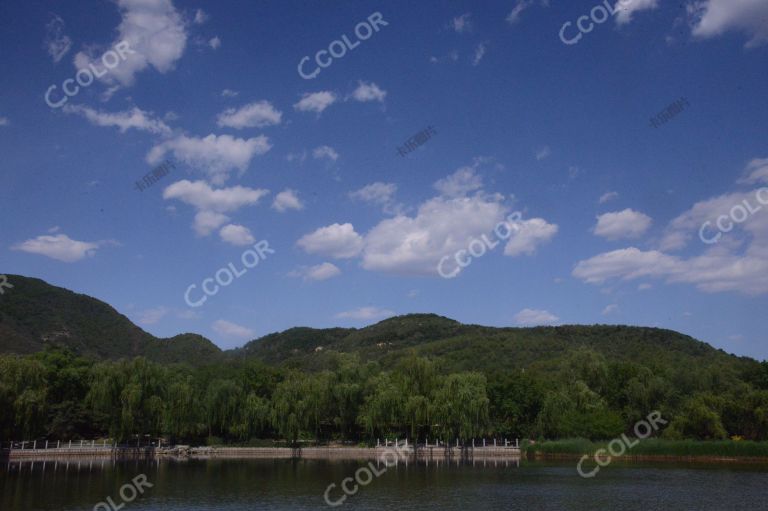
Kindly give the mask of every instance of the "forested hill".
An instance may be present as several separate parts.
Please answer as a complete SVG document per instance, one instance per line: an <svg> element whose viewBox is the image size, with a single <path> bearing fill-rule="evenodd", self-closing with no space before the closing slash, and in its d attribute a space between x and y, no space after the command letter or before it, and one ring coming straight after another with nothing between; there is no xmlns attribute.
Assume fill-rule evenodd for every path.
<svg viewBox="0 0 768 511"><path fill-rule="evenodd" d="M607 361L639 363L648 367L678 372L694 367L699 371L736 375L753 371L757 363L749 358L730 355L709 345L674 331L656 328L599 325L522 328L498 328L464 324L433 314L411 314L391 318L362 329L325 329L295 328L263 337L253 341L236 351L238 355L258 359L269 365L285 363L297 369L310 370L333 369L339 353L354 353L363 361L375 361L385 368L395 367L399 361L414 354L439 361L443 369L450 372L471 370L487 372L527 369L539 372L558 371L562 362L578 352L588 351L601 354Z"/></svg>
<svg viewBox="0 0 768 511"><path fill-rule="evenodd" d="M143 356L153 361L167 363L180 362L201 365L242 358L257 359L269 365L282 365L305 370L334 369L340 354L354 354L363 362L374 361L384 368L393 367L402 359L415 354L435 360L447 371L479 370L484 372L523 369L544 373L558 370L562 362L574 353L586 350L602 355L607 361L639 363L647 367L676 373L695 366L698 374L741 375L752 370L756 364L754 360L736 357L680 333L664 329L621 326L569 326L526 328L496 328L465 324L433 314L413 314L391 318L361 329L349 328L316 329L300 327L268 335L248 343L242 348L223 352L205 337L194 334L182 334L169 339L159 339L144 331L107 304L91 297L50 285L39 279L8 275L14 287L0 296L0 353L30 354L43 350L46 345L64 346L81 355L102 359L116 359Z"/></svg>
<svg viewBox="0 0 768 511"><path fill-rule="evenodd" d="M15 275L8 275L8 280L14 287L0 295L0 353L30 354L43 350L45 346L65 346L80 355L101 359L116 359L143 356L158 362L209 362L221 357L221 350L206 338L195 334L182 334L169 339L158 339L135 325L126 317L107 304L91 297L48 284L42 280Z"/></svg>

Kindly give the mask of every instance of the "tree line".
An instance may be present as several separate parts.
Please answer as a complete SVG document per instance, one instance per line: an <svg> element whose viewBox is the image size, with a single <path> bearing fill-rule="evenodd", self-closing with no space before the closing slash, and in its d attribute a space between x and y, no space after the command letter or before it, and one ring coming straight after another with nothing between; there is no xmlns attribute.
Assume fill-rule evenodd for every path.
<svg viewBox="0 0 768 511"><path fill-rule="evenodd" d="M633 362L607 361L603 355L583 348L539 370L446 372L438 359L410 355L386 370L376 362L362 362L355 354L335 354L328 369L310 372L284 366L270 366L253 359L238 359L196 368L185 365L163 365L140 358L116 361L99 361L78 356L64 349L52 348L30 356L0 355L0 440L112 438L122 442L143 434L177 443L227 443L240 444L271 439L293 444L299 441L348 441L375 444L377 438L407 437L413 441L436 440L469 442L472 438L494 437L548 439L567 438L609 439L631 431L635 423L656 409L670 422L662 434L664 438L709 440L735 437L753 440L768 440L768 364L764 362L748 375L689 368L672 372Z"/></svg>

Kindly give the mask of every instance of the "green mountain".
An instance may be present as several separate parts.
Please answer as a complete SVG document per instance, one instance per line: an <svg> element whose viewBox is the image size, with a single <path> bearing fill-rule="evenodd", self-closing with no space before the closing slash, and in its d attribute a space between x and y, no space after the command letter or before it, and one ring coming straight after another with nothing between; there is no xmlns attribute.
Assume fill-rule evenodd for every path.
<svg viewBox="0 0 768 511"><path fill-rule="evenodd" d="M196 365L202 362L214 361L222 357L221 350L206 338L193 334L182 334L169 339L158 339L135 325L126 317L107 304L91 297L48 284L42 280L15 275L8 275L9 281L15 286L0 296L0 353L30 354L43 350L46 345L66 347L81 355L104 359L132 358L138 356L144 356L154 361L167 363L186 362Z"/></svg>
<svg viewBox="0 0 768 511"><path fill-rule="evenodd" d="M497 328L465 324L433 314L411 314L387 319L365 328L339 328L319 329L299 327L268 335L250 342L238 349L223 352L204 336L188 333L165 339L159 339L144 331L107 304L91 297L51 285L39 279L13 275L8 277L15 287L0 297L0 353L30 354L43 350L46 345L64 345L76 353L102 359L130 358L140 356L162 363L186 362L196 366L232 359L257 359L269 365L284 365L309 371L334 368L340 354L354 354L363 362L375 361L385 368L394 367L401 359L415 354L438 360L446 371L507 371L511 369L526 369L541 372L553 371L574 353L586 349L601 355L610 362L638 362L665 371L678 372L691 364L724 375L736 375L753 370L756 362L751 359L733 356L678 332L655 328L597 325L524 328Z"/></svg>

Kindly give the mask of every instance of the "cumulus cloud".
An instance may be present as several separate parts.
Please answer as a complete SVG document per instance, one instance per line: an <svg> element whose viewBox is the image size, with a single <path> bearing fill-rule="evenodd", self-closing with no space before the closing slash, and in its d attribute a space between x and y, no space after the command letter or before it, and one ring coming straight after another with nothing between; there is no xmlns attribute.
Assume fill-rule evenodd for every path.
<svg viewBox="0 0 768 511"><path fill-rule="evenodd" d="M658 8L658 0L618 0L614 7L615 15L617 24L622 25L630 23L635 13L647 10L652 10Z"/></svg>
<svg viewBox="0 0 768 511"><path fill-rule="evenodd" d="M597 223L593 231L595 235L611 240L615 240L625 238L637 238L643 235L651 226L652 220L649 216L631 209L626 209L619 212L606 213L597 217Z"/></svg>
<svg viewBox="0 0 768 511"><path fill-rule="evenodd" d="M402 214L403 206L394 202L394 196L397 190L397 186L393 183L374 182L348 194L351 199L369 203L383 207L384 212L388 214Z"/></svg>
<svg viewBox="0 0 768 511"><path fill-rule="evenodd" d="M337 101L337 95L330 91L319 91L321 92L309 93L304 93L300 101L293 105L294 109L303 112L314 112L319 115L327 108Z"/></svg>
<svg viewBox="0 0 768 511"><path fill-rule="evenodd" d="M688 11L693 27L692 32L694 36L702 39L718 36L733 29L744 33L749 37L746 47L751 48L768 43L768 3L764 0L697 0L688 4Z"/></svg>
<svg viewBox="0 0 768 511"><path fill-rule="evenodd" d="M224 214L213 211L202 210L196 213L194 220L193 227L199 236L207 236L212 232L220 227L230 220L230 218Z"/></svg>
<svg viewBox="0 0 768 511"><path fill-rule="evenodd" d="M599 200L599 204L603 204L612 200L618 199L619 195L616 191L612 191L606 193L601 196Z"/></svg>
<svg viewBox="0 0 768 511"><path fill-rule="evenodd" d="M282 119L282 113L278 110L268 101L263 100L245 105L238 109L230 108L219 114L217 121L218 126L238 129L254 127L262 127L280 124Z"/></svg>
<svg viewBox="0 0 768 511"><path fill-rule="evenodd" d="M335 162L339 157L339 155L335 149L331 147L326 145L322 145L314 149L312 154L314 159L327 159Z"/></svg>
<svg viewBox="0 0 768 511"><path fill-rule="evenodd" d="M340 224L336 223L329 226L322 227L309 234L305 235L297 241L297 245L310 254L317 254L337 258L352 258L356 256L361 252L364 243L362 238L354 229L351 223Z"/></svg>
<svg viewBox="0 0 768 511"><path fill-rule="evenodd" d="M286 189L277 194L271 207L279 212L284 212L290 209L296 210L300 210L304 208L304 204L300 200L296 191L291 189Z"/></svg>
<svg viewBox="0 0 768 511"><path fill-rule="evenodd" d="M153 116L151 112L146 112L136 107L130 110L111 113L98 111L88 107L80 105L72 105L68 104L63 107L64 112L72 114L78 114L83 116L96 126L109 127L117 127L122 134L129 129L134 129L160 135L170 135L172 130L161 120Z"/></svg>
<svg viewBox="0 0 768 511"><path fill-rule="evenodd" d="M508 256L529 255L534 255L538 247L552 239L558 233L558 226L550 223L541 218L533 218L528 220L524 220L516 222L517 230L513 231L504 249L504 254Z"/></svg>
<svg viewBox="0 0 768 511"><path fill-rule="evenodd" d="M106 241L89 242L73 240L63 233L54 236L44 235L13 245L11 249L30 253L42 255L56 260L69 263L78 261L84 258L94 256L98 248L107 244L114 244L114 242Z"/></svg>
<svg viewBox="0 0 768 511"><path fill-rule="evenodd" d="M219 235L224 242L237 246L244 246L253 244L256 240L249 229L241 225L233 224L229 224L221 228Z"/></svg>
<svg viewBox="0 0 768 511"><path fill-rule="evenodd" d="M61 17L51 12L49 21L46 25L46 31L45 46L54 63L58 63L71 49L72 41L64 32L65 23Z"/></svg>
<svg viewBox="0 0 768 511"><path fill-rule="evenodd" d="M330 239L343 248L345 257L361 256L361 264L364 269L398 274L438 276L437 266L442 259L466 248L472 240L483 235L491 236L495 227L504 220L509 210L503 203L503 197L498 194L486 194L478 189L482 184L471 167L466 167L437 183L435 187L443 194L421 203L413 217L398 211L395 217L383 220L376 225L364 236L357 233L351 224L345 224L344 230L338 223L315 231L323 241ZM539 245L552 238L558 227L541 219L532 219L520 223L520 232L512 239L505 252L509 256L534 253ZM375 183L350 194L357 199L381 203L390 202L396 186L391 184ZM467 191L476 191L471 197L466 196Z"/></svg>
<svg viewBox="0 0 768 511"><path fill-rule="evenodd" d="M177 199L191 205L200 210L207 210L221 212L232 212L243 207L257 204L261 198L270 192L265 189L256 189L245 187L239 185L227 188L215 189L203 181L196 181L182 180L169 185L163 192L163 199Z"/></svg>
<svg viewBox="0 0 768 511"><path fill-rule="evenodd" d="M255 335L253 330L226 320L218 320L213 323L212 328L215 332L223 336L241 339L252 339Z"/></svg>
<svg viewBox="0 0 768 511"><path fill-rule="evenodd" d="M233 137L229 135L217 135L211 134L204 138L192 137L182 135L163 142L153 147L148 154L146 160L152 165L158 164L168 152L172 152L177 161L182 161L191 167L201 169L214 184L221 185L229 178L229 174L236 170L241 174L245 172L253 158L258 155L263 155L272 148L268 138L262 135L247 139Z"/></svg>
<svg viewBox="0 0 768 511"><path fill-rule="evenodd" d="M743 177L738 180L738 184L752 185L760 183L768 183L768 158L761 159L757 158L748 163L744 173Z"/></svg>
<svg viewBox="0 0 768 511"><path fill-rule="evenodd" d="M378 101L383 102L386 96L387 92L381 89L374 83L366 83L362 81L358 81L358 87L352 92L352 98L360 102Z"/></svg>
<svg viewBox="0 0 768 511"><path fill-rule="evenodd" d="M197 209L193 226L198 235L206 236L226 223L231 219L223 213L233 212L243 207L257 204L263 196L267 195L270 191L263 189L256 189L239 186L218 189L214 189L204 181L197 181L181 180L170 185L163 191L163 198L167 200L176 199L192 206ZM222 233L222 239L230 243L233 238L226 239Z"/></svg>
<svg viewBox="0 0 768 511"><path fill-rule="evenodd" d="M515 314L514 319L517 324L526 326L549 325L559 322L559 318L553 314L545 310L539 310L527 308Z"/></svg>
<svg viewBox="0 0 768 511"><path fill-rule="evenodd" d="M299 277L305 280L318 281L323 281L332 278L341 274L341 270L333 264L328 262L325 262L318 265L307 267L303 267L297 270L290 272L288 276L295 277Z"/></svg>
<svg viewBox="0 0 768 511"><path fill-rule="evenodd" d="M126 87L132 85L135 81L136 74L151 66L160 73L165 73L173 69L185 50L187 39L186 27L183 19L170 0L116 0L122 20L117 29L118 35L110 46L113 47L121 41L127 41L131 52L126 54L126 59L99 79L111 85L117 83ZM103 52L98 54L79 52L75 57L75 66L79 69L85 68L92 64L98 69L104 68L99 60Z"/></svg>
<svg viewBox="0 0 768 511"><path fill-rule="evenodd" d="M337 318L344 319L348 319L366 321L378 319L381 319L395 315L393 311L376 307L372 307L362 307L352 310L342 312L336 315Z"/></svg>
<svg viewBox="0 0 768 511"><path fill-rule="evenodd" d="M478 190L483 186L481 177L476 172L474 167L467 166L459 169L452 174L445 178L439 180L432 186L443 195L449 197L459 197L464 196L473 191Z"/></svg>

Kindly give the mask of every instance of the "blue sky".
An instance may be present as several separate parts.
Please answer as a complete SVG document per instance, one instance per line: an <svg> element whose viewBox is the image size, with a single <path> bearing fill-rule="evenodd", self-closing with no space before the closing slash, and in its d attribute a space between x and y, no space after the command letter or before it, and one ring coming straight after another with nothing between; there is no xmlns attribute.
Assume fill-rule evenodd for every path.
<svg viewBox="0 0 768 511"><path fill-rule="evenodd" d="M686 333L727 351L764 359L768 354L768 203L768 129L768 65L768 0L713 0L674 2L621 0L611 16L598 1L376 2L330 2L117 0L72 2L4 2L0 10L0 150L2 229L1 272L31 276L102 299L158 337L198 331L226 349L289 326L362 326L395 314L430 311L465 322L500 326L609 323L666 327ZM231 263L242 272L242 255L262 239L275 251L196 307L187 305L184 292L199 300L203 281ZM458 253L484 234L493 246L450 279L441 278L436 268L443 257L451 273ZM176 167L142 192L134 184L167 159ZM509 239L496 239L493 229L513 212L522 213ZM397 151L409 138L430 127L435 131L422 145L402 157ZM683 97L682 111L653 128L650 119ZM80 71L81 87L67 97L61 88ZM297 67L305 56L304 74L321 71L304 80Z"/></svg>

